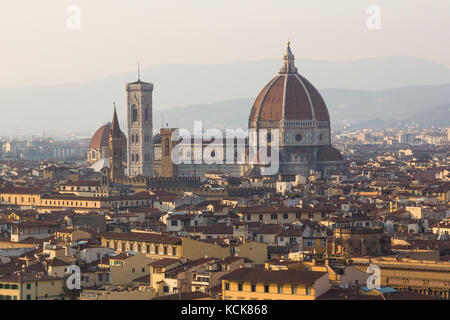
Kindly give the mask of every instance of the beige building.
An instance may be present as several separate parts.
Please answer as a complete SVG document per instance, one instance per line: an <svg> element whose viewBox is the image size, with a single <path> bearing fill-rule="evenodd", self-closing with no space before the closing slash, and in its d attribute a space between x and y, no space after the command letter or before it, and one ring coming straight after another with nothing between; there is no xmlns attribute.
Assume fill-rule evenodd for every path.
<svg viewBox="0 0 450 320"><path fill-rule="evenodd" d="M151 260L143 253L123 253L109 258L109 263L111 279L111 285L131 285L134 279L144 276L149 274L149 264Z"/></svg>
<svg viewBox="0 0 450 320"><path fill-rule="evenodd" d="M222 277L222 298L225 300L314 300L330 289L328 273L324 272L285 270L276 271L246 268L241 268Z"/></svg>
<svg viewBox="0 0 450 320"><path fill-rule="evenodd" d="M148 257L154 259L158 259L169 258L194 260L205 257L224 258L233 255L241 257L245 257L253 261L257 264L263 264L267 257L267 244L249 241L233 246L229 244L220 244L212 242L195 240L187 237L176 237L164 234L154 233L135 232L123 233L103 233L101 242L102 246L113 249L117 252L128 251L135 251L143 253Z"/></svg>
<svg viewBox="0 0 450 320"><path fill-rule="evenodd" d="M61 229L63 230L58 230L55 235L55 240L68 243L76 242L80 240L87 240L91 239L91 233L80 229Z"/></svg>
<svg viewBox="0 0 450 320"><path fill-rule="evenodd" d="M40 204L41 191L39 188L29 187L12 187L10 188L0 189L0 205L14 205L31 206Z"/></svg>
<svg viewBox="0 0 450 320"><path fill-rule="evenodd" d="M365 272L370 265L375 265L380 268L381 286L388 286L401 291L412 291L416 293L427 295L434 295L446 299L450 299L450 262L422 260L405 259L390 257L382 257L378 258L351 258L355 267Z"/></svg>
<svg viewBox="0 0 450 320"><path fill-rule="evenodd" d="M16 273L0 278L0 300L58 300L64 298L63 289L63 279L39 274L16 272Z"/></svg>
<svg viewBox="0 0 450 320"><path fill-rule="evenodd" d="M385 255L390 253L390 237L386 234L382 228L336 228L334 231L334 235L332 243L331 253L350 256L376 256Z"/></svg>
<svg viewBox="0 0 450 320"><path fill-rule="evenodd" d="M182 243L181 238L155 233L132 232L126 233L103 233L101 242L104 247L110 248L117 252L128 251L135 251L143 253L148 257L153 259L172 258L182 258Z"/></svg>
<svg viewBox="0 0 450 320"><path fill-rule="evenodd" d="M59 229L60 225L58 222L48 221L31 221L29 222L25 222L13 223L11 226L11 233L10 238L11 242L20 242L28 238L44 239L50 236Z"/></svg>
<svg viewBox="0 0 450 320"><path fill-rule="evenodd" d="M292 223L298 220L311 220L315 222L318 222L325 217L329 213L328 209L320 207L313 208L309 208L273 206L259 207L261 206L249 206L247 207L243 206L237 208L237 213L243 217L241 218L247 222L281 223Z"/></svg>

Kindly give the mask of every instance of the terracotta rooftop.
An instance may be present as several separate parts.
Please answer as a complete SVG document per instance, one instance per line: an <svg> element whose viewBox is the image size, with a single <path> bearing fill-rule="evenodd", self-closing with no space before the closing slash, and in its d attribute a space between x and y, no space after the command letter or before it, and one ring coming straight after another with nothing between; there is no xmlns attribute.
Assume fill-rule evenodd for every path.
<svg viewBox="0 0 450 320"><path fill-rule="evenodd" d="M27 273L22 273L22 279L24 282L35 281L44 281L57 280L61 278L59 278L53 277L41 274ZM4 282L14 283L19 282L19 273L15 273L10 275L3 277L0 278L0 283L6 283Z"/></svg>
<svg viewBox="0 0 450 320"><path fill-rule="evenodd" d="M167 258L162 258L164 259L157 260L149 264L150 266L161 267L166 267L180 262L180 260L179 259Z"/></svg>
<svg viewBox="0 0 450 320"><path fill-rule="evenodd" d="M108 142L111 130L111 124L108 123L99 128L95 133L92 138L90 144L89 149L95 149L99 150L104 147L109 147ZM123 147L126 151L126 148L127 140L125 135L122 131Z"/></svg>

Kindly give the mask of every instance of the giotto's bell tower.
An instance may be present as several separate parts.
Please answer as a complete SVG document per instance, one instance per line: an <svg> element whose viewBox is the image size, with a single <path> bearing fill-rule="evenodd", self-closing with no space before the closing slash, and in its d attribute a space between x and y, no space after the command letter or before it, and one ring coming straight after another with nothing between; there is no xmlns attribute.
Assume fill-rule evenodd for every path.
<svg viewBox="0 0 450 320"><path fill-rule="evenodd" d="M153 84L144 82L139 79L135 82L126 85L127 97L127 164L128 167L127 172L130 177L134 177L140 175L147 177L153 177L153 141L152 132L153 128L152 123L152 100Z"/></svg>

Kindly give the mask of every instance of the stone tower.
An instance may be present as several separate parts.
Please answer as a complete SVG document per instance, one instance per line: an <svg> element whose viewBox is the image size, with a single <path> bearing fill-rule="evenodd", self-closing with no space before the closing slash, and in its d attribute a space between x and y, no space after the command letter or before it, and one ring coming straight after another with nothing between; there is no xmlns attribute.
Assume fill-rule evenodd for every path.
<svg viewBox="0 0 450 320"><path fill-rule="evenodd" d="M174 147L178 142L176 141L172 141L172 135L175 129L171 128L160 128L161 142L161 177L172 177L174 178L178 176L178 172L177 167L173 162L171 156L172 151Z"/></svg>
<svg viewBox="0 0 450 320"><path fill-rule="evenodd" d="M152 110L152 98L153 84L142 82L139 77L137 81L126 85L127 97L127 146L128 150L127 155L128 175L132 177L140 175L150 178L153 174L153 163Z"/></svg>
<svg viewBox="0 0 450 320"><path fill-rule="evenodd" d="M124 172L123 163L123 140L116 112L116 108L114 106L114 113L110 131L110 134L108 142L109 146L110 171L110 181L115 182L123 177Z"/></svg>

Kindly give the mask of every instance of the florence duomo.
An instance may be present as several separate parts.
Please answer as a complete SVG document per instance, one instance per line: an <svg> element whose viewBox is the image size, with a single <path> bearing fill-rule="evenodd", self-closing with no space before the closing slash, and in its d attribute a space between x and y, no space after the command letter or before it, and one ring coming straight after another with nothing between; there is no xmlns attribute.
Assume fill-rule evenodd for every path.
<svg viewBox="0 0 450 320"><path fill-rule="evenodd" d="M278 75L274 78L264 87L255 100L249 118L249 127L257 130L264 129L269 130L279 129L280 166L279 175L283 177L295 176L299 174L306 175L311 170L320 170L326 177L335 172L345 172L345 164L339 151L331 146L330 118L326 104L319 92L309 81L299 74L295 65L295 60L288 41L286 51L283 57L282 66Z"/></svg>
<svg viewBox="0 0 450 320"><path fill-rule="evenodd" d="M326 104L319 92L309 81L299 74L291 48L291 44L288 40L280 72L264 87L257 97L250 112L248 126L258 132L262 129L269 131L275 129L280 131L278 144L280 153L278 178L287 181L294 181L296 175L306 176L313 170L324 176L345 172L345 163L339 151L331 145L330 118ZM158 168L152 165L155 160L152 119L152 102L153 84L141 81L138 71L138 81L126 84L127 102L127 138L126 175L130 177L155 177L160 175ZM209 171L239 176L261 174L258 167L247 164L222 164L212 165L203 163L186 165L182 164L174 165L170 157L166 157L159 167L170 166L180 166L174 172L178 172L181 176L190 177L201 176ZM157 142L158 154L161 154L161 148L166 149L167 140ZM118 165L113 161L120 161L109 155L111 168ZM116 180L117 174L113 174L111 169L111 180ZM88 158L90 158L93 150L88 150ZM98 139L95 133L93 141ZM171 178L178 177L172 173ZM225 143L221 146L225 149ZM98 161L105 163L102 159ZM248 158L248 153L244 156Z"/></svg>
<svg viewBox="0 0 450 320"><path fill-rule="evenodd" d="M24 311L56 318L67 317L53 308L22 308L13 300L53 300L59 304L78 299L83 308L66 308L72 317L118 317L123 310L128 320L148 315L152 320L229 319L287 320L292 315L304 316L303 309L314 310L310 318L367 317L367 311L349 305L362 299L387 316L386 308L377 308L374 303L389 304L387 300L412 300L416 308L396 308L403 319L416 311L420 300L450 300L450 1L446 0L329 0L161 1L16 0L3 2L0 12L2 48L0 58L0 312L22 315ZM103 299L106 307L87 312L85 306ZM330 309L324 305L333 299L346 302ZM130 308L121 306L117 300L130 300ZM440 311L433 305L432 318Z"/></svg>

